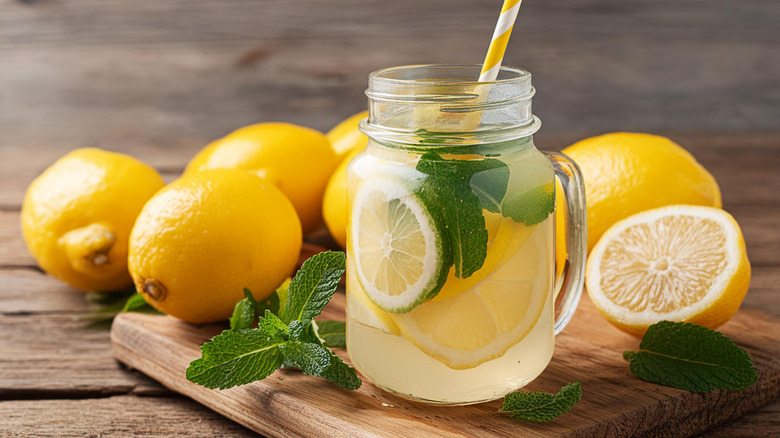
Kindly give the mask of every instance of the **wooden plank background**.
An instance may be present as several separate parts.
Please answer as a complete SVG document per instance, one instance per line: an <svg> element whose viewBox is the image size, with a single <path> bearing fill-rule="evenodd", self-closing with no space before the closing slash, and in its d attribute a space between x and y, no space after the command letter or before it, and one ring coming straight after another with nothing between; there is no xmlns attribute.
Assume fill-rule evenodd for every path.
<svg viewBox="0 0 780 438"><path fill-rule="evenodd" d="M193 153L209 141L243 125L260 121L288 121L326 130L345 117L364 108L366 77L373 69L400 64L481 62L501 1L447 0L298 0L4 0L0 2L0 340L0 430L24 435L121 436L136 432L171 436L185 430L192 436L242 436L248 431L184 398L177 397L144 376L121 368L111 357L107 331L87 330L78 318L93 308L75 291L41 273L25 249L19 231L19 206L31 179L63 153L76 147L95 146L129 153L158 168L168 180L176 177ZM582 137L613 130L645 131L668 134L687 148L717 177L723 191L725 208L733 213L744 229L754 270L752 286L744 304L779 317L780 267L778 220L780 209L780 33L780 2L773 0L584 0L564 2L525 0L507 57L507 64L528 68L535 76L535 112L544 122L536 142L546 149L559 149ZM761 411L714 430L712 436L780 435L780 401Z"/></svg>

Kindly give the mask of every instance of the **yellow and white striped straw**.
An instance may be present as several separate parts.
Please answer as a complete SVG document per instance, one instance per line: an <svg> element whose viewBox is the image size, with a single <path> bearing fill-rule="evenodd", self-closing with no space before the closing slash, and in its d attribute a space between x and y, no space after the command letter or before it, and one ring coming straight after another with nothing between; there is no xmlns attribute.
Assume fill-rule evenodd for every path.
<svg viewBox="0 0 780 438"><path fill-rule="evenodd" d="M521 0L505 0L494 32L491 41L479 78L479 82L493 81L497 78L511 33L521 4Z"/></svg>

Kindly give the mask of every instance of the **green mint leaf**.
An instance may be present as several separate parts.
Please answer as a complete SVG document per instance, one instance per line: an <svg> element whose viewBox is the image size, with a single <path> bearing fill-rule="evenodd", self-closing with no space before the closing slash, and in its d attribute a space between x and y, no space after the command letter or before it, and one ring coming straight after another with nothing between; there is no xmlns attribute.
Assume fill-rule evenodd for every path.
<svg viewBox="0 0 780 438"><path fill-rule="evenodd" d="M327 350L331 356L331 365L323 371L319 376L343 388L350 390L356 390L361 386L362 382L357 376L356 371L351 367L345 363L336 355L332 351ZM323 345L315 330L314 324L309 324L303 330L300 336L301 341Z"/></svg>
<svg viewBox="0 0 780 438"><path fill-rule="evenodd" d="M555 208L555 188L553 183L538 186L523 193L506 197L502 205L502 212L503 216L512 218L515 222L524 224L528 226L536 225L544 220L552 214Z"/></svg>
<svg viewBox="0 0 780 438"><path fill-rule="evenodd" d="M245 328L228 330L201 345L201 358L191 362L186 372L187 379L207 387L223 389L263 379L280 367L296 367L308 374L319 376L347 389L357 389L362 383L353 368L347 365L327 348L317 334L312 319L319 314L331 298L345 269L345 257L343 252L327 252L316 255L305 262L292 281L284 284L267 300L256 303L249 290L245 290L246 298L236 306L231 322L233 326L251 326L257 314L262 313L257 319L257 329ZM327 337L335 336L339 333L338 322L334 325L325 322ZM283 317L275 315L274 310L278 311Z"/></svg>
<svg viewBox="0 0 780 438"><path fill-rule="evenodd" d="M581 399L582 393L580 382L578 381L567 385L560 389L558 393L552 394L541 392L517 392L509 394L504 398L502 407L500 413L508 415L513 418L528 422L541 423L547 422L567 412L573 407L575 403Z"/></svg>
<svg viewBox="0 0 780 438"><path fill-rule="evenodd" d="M330 348L346 348L346 337L345 322L339 321L328 320L324 321L315 321L315 330L319 338L323 341L324 345Z"/></svg>
<svg viewBox="0 0 780 438"><path fill-rule="evenodd" d="M482 159L484 160L462 161L458 161L457 169L469 183L472 189L479 199L481 207L491 212L498 213L502 211L501 203L506 195L509 176L509 167L502 161L495 159Z"/></svg>
<svg viewBox="0 0 780 438"><path fill-rule="evenodd" d="M283 356L280 347L286 342L282 340L273 340L262 330L254 329L226 330L201 346L202 357L191 362L186 372L186 376L188 380L206 387L224 389L262 379L273 373L283 363Z"/></svg>
<svg viewBox="0 0 780 438"><path fill-rule="evenodd" d="M286 300L286 282L267 298L257 302L249 289L244 288L244 292L245 298L240 301L235 305L233 314L230 319L230 325L231 329L240 329L251 328L258 316L264 314L265 311L269 310L274 313L279 313L279 292L283 287Z"/></svg>
<svg viewBox="0 0 780 438"><path fill-rule="evenodd" d="M256 311L257 315L261 315L265 313L266 310L270 311L275 314L279 314L280 304L280 299L278 293L274 291L269 297L256 303Z"/></svg>
<svg viewBox="0 0 780 438"><path fill-rule="evenodd" d="M289 325L289 335L291 341L298 341L305 340L305 342L317 342L317 340L313 338L308 336L304 336L306 329L311 325L305 325L301 321L297 320L293 320Z"/></svg>
<svg viewBox="0 0 780 438"><path fill-rule="evenodd" d="M471 176L457 169L464 162L457 160L444 160L435 152L429 151L421 157L416 167L419 171L428 175L422 185L420 196L430 213L444 222L441 232L448 238L451 252L453 259L456 278L466 278L481 268L487 254L488 237L479 197L475 194L470 184Z"/></svg>
<svg viewBox="0 0 780 438"><path fill-rule="evenodd" d="M264 332L270 337L275 340L284 339L289 335L289 327L280 320L277 316L270 312L267 308L263 317L258 318L258 328Z"/></svg>
<svg viewBox="0 0 780 438"><path fill-rule="evenodd" d="M343 252L326 251L313 256L305 261L301 268L290 283L286 303L280 312L281 320L288 324L295 320L308 324L313 318L320 314L331 298L336 289L341 278L345 271L345 256Z"/></svg>
<svg viewBox="0 0 780 438"><path fill-rule="evenodd" d="M337 356L331 352L331 365L322 373L321 377L343 388L350 390L356 390L361 386L362 382L357 376L355 369L346 364Z"/></svg>
<svg viewBox="0 0 780 438"><path fill-rule="evenodd" d="M326 348L318 343L292 342L288 342L280 347L285 358L296 365L306 374L317 376L322 376L325 371L331 364L332 353Z"/></svg>
<svg viewBox="0 0 780 438"><path fill-rule="evenodd" d="M288 278L282 285L277 288L275 294L279 302L279 309L271 309L271 311L278 315L281 315L285 304L287 303L287 296L289 292L290 288L290 279Z"/></svg>
<svg viewBox="0 0 780 438"><path fill-rule="evenodd" d="M142 294L136 292L128 298L125 302L121 312L136 312L155 311L146 301Z"/></svg>
<svg viewBox="0 0 780 438"><path fill-rule="evenodd" d="M257 310L258 304L249 289L245 288L244 289L245 298L236 303L233 313L229 320L231 329L247 329L252 327L257 317Z"/></svg>
<svg viewBox="0 0 780 438"><path fill-rule="evenodd" d="M102 306L78 318L80 321L90 321L86 328L110 328L110 323L119 313L128 312L133 312L162 315L163 313L155 309L145 301L142 295L132 290L127 291L106 293L100 292L91 292L87 294L87 300L98 305Z"/></svg>
<svg viewBox="0 0 780 438"><path fill-rule="evenodd" d="M728 389L741 390L750 386L757 381L757 372L748 353L739 347L730 339L718 332L695 324L678 322L662 321L649 327L640 344L639 351L622 353L629 364L631 372L637 377L643 380L694 392L706 392L716 389Z"/></svg>

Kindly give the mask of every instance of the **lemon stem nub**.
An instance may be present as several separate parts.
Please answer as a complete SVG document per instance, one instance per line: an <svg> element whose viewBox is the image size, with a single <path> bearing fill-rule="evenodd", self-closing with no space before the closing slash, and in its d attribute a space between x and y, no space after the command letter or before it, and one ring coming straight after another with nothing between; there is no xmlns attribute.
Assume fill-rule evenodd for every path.
<svg viewBox="0 0 780 438"><path fill-rule="evenodd" d="M113 229L104 223L94 223L87 226L69 231L61 237L60 242L63 246L73 268L78 271L85 273L91 273L98 269L110 264L110 259L109 254L116 241L117 236Z"/></svg>
<svg viewBox="0 0 780 438"><path fill-rule="evenodd" d="M154 279L144 279L142 285L142 289L144 293L153 299L157 301L164 301L167 295L167 290L163 284L158 281Z"/></svg>

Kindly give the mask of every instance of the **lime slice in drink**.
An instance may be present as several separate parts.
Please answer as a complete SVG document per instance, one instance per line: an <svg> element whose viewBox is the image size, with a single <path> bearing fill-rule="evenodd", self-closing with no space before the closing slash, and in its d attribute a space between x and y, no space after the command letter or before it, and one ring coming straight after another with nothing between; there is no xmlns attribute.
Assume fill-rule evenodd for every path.
<svg viewBox="0 0 780 438"><path fill-rule="evenodd" d="M358 280L368 298L379 308L389 313L402 313L410 311L440 289L446 279L448 266L442 234L439 225L415 193L399 182L388 179L373 177L360 184L353 200L350 236L350 249Z"/></svg>

